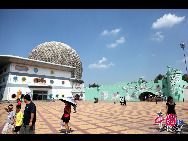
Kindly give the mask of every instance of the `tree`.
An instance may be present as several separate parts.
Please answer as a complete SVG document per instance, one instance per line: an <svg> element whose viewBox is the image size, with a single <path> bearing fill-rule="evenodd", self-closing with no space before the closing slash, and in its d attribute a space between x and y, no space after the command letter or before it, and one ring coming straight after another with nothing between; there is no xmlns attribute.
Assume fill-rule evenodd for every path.
<svg viewBox="0 0 188 141"><path fill-rule="evenodd" d="M90 85L89 83L89 88L92 87L101 87L97 84L94 83Z"/></svg>
<svg viewBox="0 0 188 141"><path fill-rule="evenodd" d="M144 82L148 82L146 80L142 80L142 84Z"/></svg>
<svg viewBox="0 0 188 141"><path fill-rule="evenodd" d="M158 83L158 80L163 80L165 77L165 75L162 75L160 74L155 78L154 83Z"/></svg>
<svg viewBox="0 0 188 141"><path fill-rule="evenodd" d="M185 73L182 77L182 80L186 81L188 84L188 75L186 74Z"/></svg>

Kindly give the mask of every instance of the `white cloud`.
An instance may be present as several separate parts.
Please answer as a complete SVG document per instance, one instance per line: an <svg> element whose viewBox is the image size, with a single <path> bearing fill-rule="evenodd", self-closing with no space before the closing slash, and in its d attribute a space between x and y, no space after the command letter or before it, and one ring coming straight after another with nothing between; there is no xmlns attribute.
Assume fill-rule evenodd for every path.
<svg viewBox="0 0 188 141"><path fill-rule="evenodd" d="M174 14L172 15L170 12L169 14L165 14L164 16L159 19L157 19L157 21L152 24L152 28L157 29L166 27L170 27L174 26L174 25L182 22L185 18L185 16L181 17L179 17Z"/></svg>
<svg viewBox="0 0 188 141"><path fill-rule="evenodd" d="M119 29L115 29L110 32L112 34L116 34L120 32L121 30L121 28L117 28Z"/></svg>
<svg viewBox="0 0 188 141"><path fill-rule="evenodd" d="M113 48L117 47L117 43L110 43L112 44L107 44L108 49L109 48Z"/></svg>
<svg viewBox="0 0 188 141"><path fill-rule="evenodd" d="M116 41L115 43L107 44L108 49L109 48L113 48L118 47L116 46L125 42L125 38L122 36L123 37L119 37L121 38L117 40Z"/></svg>
<svg viewBox="0 0 188 141"><path fill-rule="evenodd" d="M108 30L104 30L101 34L102 35L108 35L109 34Z"/></svg>
<svg viewBox="0 0 188 141"><path fill-rule="evenodd" d="M120 39L116 40L116 43L120 44L125 42L125 38L124 37L120 37Z"/></svg>
<svg viewBox="0 0 188 141"><path fill-rule="evenodd" d="M111 62L110 64L104 64L102 63L107 61L107 60L104 56L102 59L97 62L99 63L90 64L89 67L90 69L97 68L109 68L110 66L114 66L115 64Z"/></svg>
<svg viewBox="0 0 188 141"><path fill-rule="evenodd" d="M152 57L155 57L157 55L153 54L152 53Z"/></svg>
<svg viewBox="0 0 188 141"><path fill-rule="evenodd" d="M183 59L175 62L178 63L178 62L181 63L185 63L185 58ZM186 57L186 62L188 62L188 57Z"/></svg>
<svg viewBox="0 0 188 141"><path fill-rule="evenodd" d="M121 30L121 28L116 28L118 29L110 30L112 31L105 30L100 34L102 35L113 35L119 33Z"/></svg>
<svg viewBox="0 0 188 141"><path fill-rule="evenodd" d="M156 32L154 35L153 34L151 39L155 41L160 42L164 39L164 34L163 36L161 31L158 31L160 32Z"/></svg>
<svg viewBox="0 0 188 141"><path fill-rule="evenodd" d="M104 57L102 59L98 61L99 63L100 64L101 64L106 61L108 60Z"/></svg>

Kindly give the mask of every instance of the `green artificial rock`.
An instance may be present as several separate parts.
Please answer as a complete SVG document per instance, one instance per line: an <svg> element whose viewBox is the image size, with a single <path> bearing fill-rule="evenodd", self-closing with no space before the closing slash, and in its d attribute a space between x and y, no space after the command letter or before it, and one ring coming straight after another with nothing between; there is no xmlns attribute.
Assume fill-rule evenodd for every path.
<svg viewBox="0 0 188 141"><path fill-rule="evenodd" d="M182 102L184 98L184 88L188 86L188 84L186 81L182 80L182 72L181 70L173 69L171 70L170 66L166 66L168 67L168 71L166 72L166 76L163 80L158 80L158 83L154 83L154 81L143 82L143 81L141 76L137 82L129 82L125 81L119 82L113 85L102 85L99 87L97 87L85 88L85 100L88 101L94 101L94 97L99 99L99 101L119 101L120 97L124 97L125 96L126 101L140 101L140 94L141 94L145 92L149 92L155 95L156 96L164 96L168 98L168 96L172 96L175 102Z"/></svg>

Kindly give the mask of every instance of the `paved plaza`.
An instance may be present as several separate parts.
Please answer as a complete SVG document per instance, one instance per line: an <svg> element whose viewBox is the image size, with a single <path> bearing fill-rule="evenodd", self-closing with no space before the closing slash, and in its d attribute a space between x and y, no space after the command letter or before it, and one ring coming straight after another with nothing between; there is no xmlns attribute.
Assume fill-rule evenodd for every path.
<svg viewBox="0 0 188 141"><path fill-rule="evenodd" d="M154 102L127 102L127 106L122 106L118 101L115 105L112 101L99 101L99 103L93 103L93 101L78 101L77 113L73 113L73 107L72 110L69 125L72 129L72 133L71 131L70 134L174 134L174 132L170 132L164 131L162 132L158 131L159 125L155 124L154 120L157 116L157 112L161 111L165 114L165 108L166 102L158 102L158 105ZM60 128L60 119L63 113L65 104L62 101L50 102L34 101L37 109L36 114L35 134L65 134L65 127ZM183 119L184 125L182 134L188 134L188 102L176 102L176 108L178 119ZM9 103L2 103L0 106L0 132L1 132L6 121L7 113L4 109L4 107L8 107ZM21 111L23 112L25 108L25 104L26 103L22 102L22 107ZM13 103L14 107L14 111L17 103ZM10 129L7 134L11 134Z"/></svg>

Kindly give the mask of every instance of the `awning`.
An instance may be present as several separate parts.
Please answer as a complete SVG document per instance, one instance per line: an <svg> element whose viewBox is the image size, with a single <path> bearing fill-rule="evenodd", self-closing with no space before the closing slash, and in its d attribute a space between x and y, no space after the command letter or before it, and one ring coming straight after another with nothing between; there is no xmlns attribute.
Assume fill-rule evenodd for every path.
<svg viewBox="0 0 188 141"><path fill-rule="evenodd" d="M52 86L51 85L41 84L28 84L28 87L33 88L52 88Z"/></svg>
<svg viewBox="0 0 188 141"><path fill-rule="evenodd" d="M69 81L76 82L81 84L85 82L84 81L80 79L74 78L70 78Z"/></svg>

